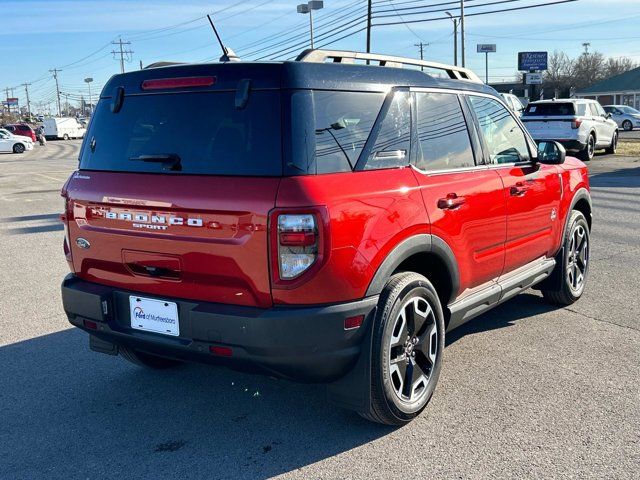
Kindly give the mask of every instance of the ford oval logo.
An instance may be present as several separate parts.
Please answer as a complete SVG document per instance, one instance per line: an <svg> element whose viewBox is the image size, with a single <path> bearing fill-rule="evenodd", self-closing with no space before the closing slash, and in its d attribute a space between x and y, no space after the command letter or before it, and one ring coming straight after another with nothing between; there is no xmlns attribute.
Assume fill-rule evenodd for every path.
<svg viewBox="0 0 640 480"><path fill-rule="evenodd" d="M81 248L83 249L87 249L90 248L90 242L87 240L81 237L80 237L76 239L76 245Z"/></svg>

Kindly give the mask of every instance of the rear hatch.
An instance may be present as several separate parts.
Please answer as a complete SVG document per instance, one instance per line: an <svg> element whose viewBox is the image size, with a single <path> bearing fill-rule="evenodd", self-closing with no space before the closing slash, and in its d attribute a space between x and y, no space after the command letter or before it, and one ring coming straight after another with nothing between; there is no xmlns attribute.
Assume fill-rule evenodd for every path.
<svg viewBox="0 0 640 480"><path fill-rule="evenodd" d="M146 70L113 77L104 90L93 117L80 154L80 167L67 184L69 231L73 269L82 279L157 296L265 307L271 305L268 262L267 217L274 205L282 170L279 74L275 66L261 65L259 71L243 65L195 65Z"/></svg>
<svg viewBox="0 0 640 480"><path fill-rule="evenodd" d="M535 139L568 139L576 136L577 132L575 127L577 118L575 108L575 104L571 102L555 102L551 103L530 103L525 110L521 118L527 129Z"/></svg>

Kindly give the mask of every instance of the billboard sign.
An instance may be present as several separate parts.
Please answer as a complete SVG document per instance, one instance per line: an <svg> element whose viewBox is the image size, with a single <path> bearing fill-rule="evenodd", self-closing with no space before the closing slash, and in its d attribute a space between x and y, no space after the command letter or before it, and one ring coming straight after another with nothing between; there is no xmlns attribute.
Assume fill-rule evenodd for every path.
<svg viewBox="0 0 640 480"><path fill-rule="evenodd" d="M535 73L525 73L525 84L530 85L538 85L543 83L542 73L537 72Z"/></svg>
<svg viewBox="0 0 640 480"><path fill-rule="evenodd" d="M7 98L6 101L3 102L4 105L9 107L18 106L18 98Z"/></svg>
<svg viewBox="0 0 640 480"><path fill-rule="evenodd" d="M537 70L547 70L547 62L548 52L518 52L518 70L522 71Z"/></svg>
<svg viewBox="0 0 640 480"><path fill-rule="evenodd" d="M495 53L496 51L496 44L477 44L477 53Z"/></svg>

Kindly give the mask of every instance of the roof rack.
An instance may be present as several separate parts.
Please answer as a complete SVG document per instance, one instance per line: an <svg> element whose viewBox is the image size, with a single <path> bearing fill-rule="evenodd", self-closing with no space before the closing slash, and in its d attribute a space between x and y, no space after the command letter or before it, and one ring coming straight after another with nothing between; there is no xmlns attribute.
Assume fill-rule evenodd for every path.
<svg viewBox="0 0 640 480"><path fill-rule="evenodd" d="M405 65L409 65L429 68L446 72L449 78L457 80L465 80L477 83L483 83L480 79L473 71L461 67L403 57L359 52L332 50L306 49L297 56L296 61L306 62L325 63L328 59L335 63L355 63L356 60L373 61L379 66L402 68Z"/></svg>

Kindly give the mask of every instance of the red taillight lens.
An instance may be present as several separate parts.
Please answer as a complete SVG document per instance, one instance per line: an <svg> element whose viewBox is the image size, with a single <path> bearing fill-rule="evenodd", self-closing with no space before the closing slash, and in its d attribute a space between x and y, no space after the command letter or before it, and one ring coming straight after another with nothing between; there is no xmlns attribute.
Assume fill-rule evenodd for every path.
<svg viewBox="0 0 640 480"><path fill-rule="evenodd" d="M347 330L359 328L362 324L364 320L364 315L357 315L359 316L350 317L345 319L344 324L344 329Z"/></svg>
<svg viewBox="0 0 640 480"><path fill-rule="evenodd" d="M96 322L88 320L84 320L83 323L84 327L93 330L98 330L98 326Z"/></svg>
<svg viewBox="0 0 640 480"><path fill-rule="evenodd" d="M576 120L573 120L571 125L572 129L577 129L581 126L582 120L578 119L574 119Z"/></svg>
<svg viewBox="0 0 640 480"><path fill-rule="evenodd" d="M287 214L277 215L277 232L278 246L277 246L279 278L286 280L296 278L313 265L318 256L318 223L315 214Z"/></svg>
<svg viewBox="0 0 640 480"><path fill-rule="evenodd" d="M210 353L217 356L226 357L231 357L233 353L231 348L227 347L219 346L210 346L209 349Z"/></svg>
<svg viewBox="0 0 640 480"><path fill-rule="evenodd" d="M208 76L206 77L191 77L171 78L144 80L142 84L142 90L152 90L166 89L181 88L213 86L216 82L216 77L212 76Z"/></svg>

